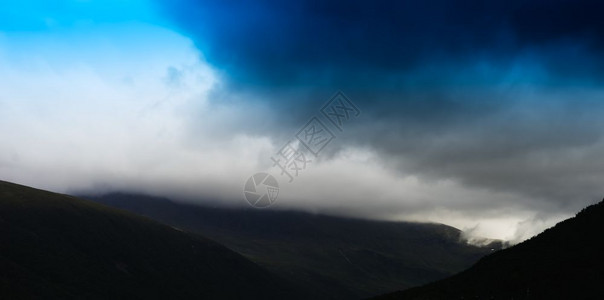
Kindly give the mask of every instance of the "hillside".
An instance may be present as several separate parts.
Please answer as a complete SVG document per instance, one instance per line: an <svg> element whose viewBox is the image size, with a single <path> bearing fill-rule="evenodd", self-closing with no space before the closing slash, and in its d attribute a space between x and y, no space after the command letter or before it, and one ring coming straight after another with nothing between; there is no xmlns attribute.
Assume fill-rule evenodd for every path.
<svg viewBox="0 0 604 300"><path fill-rule="evenodd" d="M424 286L375 298L380 300L397 299L568 299L604 299L604 241L602 237L604 230L604 201L583 210L574 217L561 222L537 236L513 247L497 252L482 259L470 269L452 277Z"/></svg>
<svg viewBox="0 0 604 300"><path fill-rule="evenodd" d="M481 257L500 247L500 242L483 248L468 245L460 241L460 230L444 225L395 222L385 222L344 218L295 212L248 209L227 209L203 207L169 201L168 199L126 194L110 194L100 197L89 197L96 201L144 215L176 227L200 233L227 246L273 272L300 284L308 290L316 291L326 298L345 299L360 299L423 284L449 276L469 267Z"/></svg>
<svg viewBox="0 0 604 300"><path fill-rule="evenodd" d="M298 291L267 271L223 246L200 236L180 231L146 218L89 201L0 181L0 299L7 299L179 299L285 299L296 298Z"/></svg>

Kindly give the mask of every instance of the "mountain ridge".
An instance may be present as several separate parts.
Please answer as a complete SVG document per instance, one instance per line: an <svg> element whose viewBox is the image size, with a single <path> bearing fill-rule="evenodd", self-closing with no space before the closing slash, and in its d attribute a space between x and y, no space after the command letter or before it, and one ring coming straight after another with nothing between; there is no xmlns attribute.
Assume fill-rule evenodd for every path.
<svg viewBox="0 0 604 300"><path fill-rule="evenodd" d="M68 195L57 194L3 181L0 182L0 297L11 299L52 298L127 299L188 299L198 297L226 299L306 298L313 293L306 293L224 246L202 236L174 229L148 218Z"/></svg>
<svg viewBox="0 0 604 300"><path fill-rule="evenodd" d="M422 284L454 274L470 266L481 257L502 246L500 241L485 247L477 247L460 241L461 231L447 225L432 223L377 221L312 214L298 211L273 211L269 210L216 208L198 206L193 204L177 203L165 198L122 193L115 193L86 198L153 218L174 227L199 233L223 244L273 272L333 299L359 299Z"/></svg>
<svg viewBox="0 0 604 300"><path fill-rule="evenodd" d="M573 217L562 221L538 235L512 247L481 258L474 266L454 276L422 286L373 298L382 300L397 299L526 299L604 299L604 291L601 287L604 282L604 260L601 255L604 251L604 242L601 237L604 227L604 200L581 210Z"/></svg>

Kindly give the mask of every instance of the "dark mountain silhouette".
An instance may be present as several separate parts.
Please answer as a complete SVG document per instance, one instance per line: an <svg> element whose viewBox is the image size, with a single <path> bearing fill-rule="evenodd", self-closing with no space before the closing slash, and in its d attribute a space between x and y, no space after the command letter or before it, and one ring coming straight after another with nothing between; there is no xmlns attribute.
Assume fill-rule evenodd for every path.
<svg viewBox="0 0 604 300"><path fill-rule="evenodd" d="M320 293L324 298L347 299L360 299L423 284L452 275L470 266L483 256L501 247L501 242L496 242L486 247L475 247L460 241L460 231L447 225L394 222L386 222L352 219L296 212L248 209L211 208L173 202L163 198L123 194L111 194L99 197L88 197L96 201L150 217L170 225L202 234L225 245L264 267L310 290Z"/></svg>
<svg viewBox="0 0 604 300"><path fill-rule="evenodd" d="M574 217L561 222L533 238L508 249L497 252L485 257L469 269L459 274L443 280L420 287L382 296L375 299L542 299L604 299L604 201L584 209Z"/></svg>
<svg viewBox="0 0 604 300"><path fill-rule="evenodd" d="M229 249L203 237L190 233L180 231L144 217L89 201L0 181L0 299L209 299L277 299L308 298L312 296L301 294L288 283Z"/></svg>

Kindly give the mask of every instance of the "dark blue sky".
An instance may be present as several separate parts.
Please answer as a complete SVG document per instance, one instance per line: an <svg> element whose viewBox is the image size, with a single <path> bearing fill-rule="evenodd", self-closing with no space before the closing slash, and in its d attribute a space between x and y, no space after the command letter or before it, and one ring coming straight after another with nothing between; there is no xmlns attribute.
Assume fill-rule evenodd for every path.
<svg viewBox="0 0 604 300"><path fill-rule="evenodd" d="M473 0L451 1L444 0L418 1L284 1L269 0L249 1L210 1L166 1L162 6L177 26L193 38L210 63L228 71L228 77L236 84L274 88L313 85L337 85L344 89L357 86L368 88L409 84L408 76L428 65L440 64L445 68L460 68L481 61L486 61L501 69L520 57L531 55L553 75L568 79L596 80L601 70L602 37L604 33L604 22L599 15L604 6L601 1L483 1ZM485 84L494 83L492 78L471 78L468 83ZM435 85L447 81L437 73L426 80Z"/></svg>

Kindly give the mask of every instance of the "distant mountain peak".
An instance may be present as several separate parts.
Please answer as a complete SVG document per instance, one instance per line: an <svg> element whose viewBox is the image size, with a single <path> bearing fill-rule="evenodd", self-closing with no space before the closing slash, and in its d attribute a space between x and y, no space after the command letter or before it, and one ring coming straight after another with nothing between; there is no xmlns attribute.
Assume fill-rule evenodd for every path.
<svg viewBox="0 0 604 300"><path fill-rule="evenodd" d="M573 217L561 222L530 239L507 249L494 253L483 258L471 268L451 277L424 286L377 297L376 299L529 299L604 299L604 290L600 287L604 281L604 261L601 256L604 251L604 241L601 237L604 230L604 200L583 209Z"/></svg>

